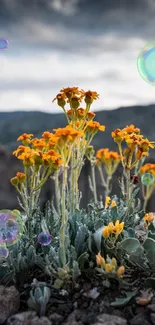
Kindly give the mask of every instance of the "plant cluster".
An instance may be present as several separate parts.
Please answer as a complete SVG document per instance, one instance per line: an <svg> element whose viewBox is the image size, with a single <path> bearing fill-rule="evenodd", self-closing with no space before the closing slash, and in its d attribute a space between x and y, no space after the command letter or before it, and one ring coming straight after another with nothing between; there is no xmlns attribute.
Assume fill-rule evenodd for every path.
<svg viewBox="0 0 155 325"><path fill-rule="evenodd" d="M154 276L155 270L155 216L152 212L146 213L146 204L152 193L155 186L155 180L150 184L142 184L144 199L144 207L137 197L140 183L140 177L146 173L151 174L154 178L155 172L155 165L151 164L143 165L145 159L149 154L149 150L154 148L154 143L145 138L133 124L122 129L115 129L111 135L118 147L118 152L111 151L107 148L102 148L96 152L91 143L94 137L98 131L105 131L105 126L94 120L95 114L90 111L92 103L100 96L95 92L81 90L77 87L62 89L53 101L57 100L57 104L63 109L68 124L63 128L54 129L53 132L45 131L40 139L34 138L32 134L23 134L16 140L23 142L13 153L23 164L23 170L17 173L11 180L12 185L16 187L19 197L19 202L26 218L24 230L19 242L9 248L9 254L7 258L1 258L0 265L2 280L9 279L16 281L20 279L21 270L27 277L30 269L37 265L46 275L50 276L51 282L55 287L60 288L68 283L73 282L84 272L94 271L100 277L107 279L114 279L120 282L136 269L146 272L148 279ZM78 187L78 180L86 157L90 161L91 167L90 187L93 194L94 202L88 204L87 211L80 209L80 202L81 194ZM40 212L38 207L41 189L50 176L55 181L55 202L52 202L52 208L48 203L44 213ZM50 296L48 289L41 290L36 283L36 288L31 294L30 303L38 307L43 300L44 302L43 313ZM112 188L112 178L119 164L121 164L123 169L122 176L120 180L121 197L110 196ZM95 173L98 168L101 178L101 182L104 189L102 199L97 197ZM135 228L142 222L145 230L145 236L139 239ZM86 108L81 107L83 100Z"/></svg>

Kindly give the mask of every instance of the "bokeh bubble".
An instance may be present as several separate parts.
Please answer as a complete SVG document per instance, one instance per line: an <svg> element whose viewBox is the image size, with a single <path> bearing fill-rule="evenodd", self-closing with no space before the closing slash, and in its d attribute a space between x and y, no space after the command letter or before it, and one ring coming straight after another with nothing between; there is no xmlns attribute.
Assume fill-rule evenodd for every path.
<svg viewBox="0 0 155 325"><path fill-rule="evenodd" d="M5 247L7 246L0 246L0 260L5 258L5 260L8 256L9 254L9 250Z"/></svg>
<svg viewBox="0 0 155 325"><path fill-rule="evenodd" d="M141 180L142 183L147 186L152 185L154 183L155 179L153 175L154 174L148 173L146 173L142 175Z"/></svg>
<svg viewBox="0 0 155 325"><path fill-rule="evenodd" d="M23 233L24 229L24 223L21 216L20 217L20 212L8 210L0 210L0 245L6 244L4 245L9 246L10 246L15 244L21 237Z"/></svg>
<svg viewBox="0 0 155 325"><path fill-rule="evenodd" d="M155 86L155 41L149 42L151 43L146 44L144 48L142 48L138 56L137 61L137 68L140 75L145 81L154 86Z"/></svg>
<svg viewBox="0 0 155 325"><path fill-rule="evenodd" d="M7 39L1 38L0 39L0 51L5 50L8 48L9 43Z"/></svg>
<svg viewBox="0 0 155 325"><path fill-rule="evenodd" d="M50 244L52 240L52 237L49 232L41 232L38 236L38 241L42 246L46 246Z"/></svg>

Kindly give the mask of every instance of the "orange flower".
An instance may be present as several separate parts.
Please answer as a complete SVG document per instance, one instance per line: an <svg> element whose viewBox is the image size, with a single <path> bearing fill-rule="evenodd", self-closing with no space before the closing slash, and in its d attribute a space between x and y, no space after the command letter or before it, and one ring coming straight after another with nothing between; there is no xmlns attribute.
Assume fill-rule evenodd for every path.
<svg viewBox="0 0 155 325"><path fill-rule="evenodd" d="M92 112L88 112L87 117L89 121L93 120L96 115L96 114Z"/></svg>
<svg viewBox="0 0 155 325"><path fill-rule="evenodd" d="M76 95L80 97L84 94L84 91L79 89L79 87L66 87L68 88L64 88L60 90L60 94L61 93L66 97L69 99L73 96Z"/></svg>
<svg viewBox="0 0 155 325"><path fill-rule="evenodd" d="M144 220L146 223L148 225L155 220L155 215L152 213L147 213L146 215L145 213Z"/></svg>
<svg viewBox="0 0 155 325"><path fill-rule="evenodd" d="M20 183L21 183L25 180L26 176L25 174L21 172L17 172L16 175L16 176Z"/></svg>
<svg viewBox="0 0 155 325"><path fill-rule="evenodd" d="M91 91L89 90L84 93L85 98L84 99L87 105L88 104L92 104L95 99L96 101L99 97L99 94L95 91Z"/></svg>
<svg viewBox="0 0 155 325"><path fill-rule="evenodd" d="M27 152L27 153L31 151L32 150L28 147L23 146L19 146L13 153L13 155L15 155L18 159L19 157L22 153Z"/></svg>
<svg viewBox="0 0 155 325"><path fill-rule="evenodd" d="M29 134L25 133L23 134L22 135L18 137L17 141L23 141L21 142L25 145L27 145L32 141L30 140L33 135L34 134Z"/></svg>
<svg viewBox="0 0 155 325"><path fill-rule="evenodd" d="M104 268L106 263L105 264L105 259L102 257L100 253L99 252L97 256L96 254L96 261L97 265L98 265Z"/></svg>
<svg viewBox="0 0 155 325"><path fill-rule="evenodd" d="M89 121L91 122L86 122L87 128L86 126L86 131L88 132L95 133L100 130L101 131L105 132L103 131L105 131L105 127L104 125L100 125L100 123L95 121Z"/></svg>
<svg viewBox="0 0 155 325"><path fill-rule="evenodd" d="M120 129L117 129L111 133L112 138L113 138L116 143L120 143L124 140L125 132L121 131Z"/></svg>
<svg viewBox="0 0 155 325"><path fill-rule="evenodd" d="M140 168L140 173L141 175L147 172L153 174L155 177L155 164L148 163L144 165Z"/></svg>
<svg viewBox="0 0 155 325"><path fill-rule="evenodd" d="M33 149L38 150L44 149L46 147L46 143L44 139L41 139L35 138L31 141L32 147Z"/></svg>
<svg viewBox="0 0 155 325"><path fill-rule="evenodd" d="M56 99L57 101L58 106L62 107L63 109L66 104L66 99L65 101L66 97L62 92L62 94L60 93L56 95L56 96L52 101L53 103Z"/></svg>
<svg viewBox="0 0 155 325"><path fill-rule="evenodd" d="M125 271L125 267L124 266L120 266L117 271L117 276L121 278L123 277Z"/></svg>
<svg viewBox="0 0 155 325"><path fill-rule="evenodd" d="M135 128L135 127L132 123L130 126L126 126L123 130L124 131L128 134L133 134L131 133L139 134L140 133L140 129L139 128Z"/></svg>

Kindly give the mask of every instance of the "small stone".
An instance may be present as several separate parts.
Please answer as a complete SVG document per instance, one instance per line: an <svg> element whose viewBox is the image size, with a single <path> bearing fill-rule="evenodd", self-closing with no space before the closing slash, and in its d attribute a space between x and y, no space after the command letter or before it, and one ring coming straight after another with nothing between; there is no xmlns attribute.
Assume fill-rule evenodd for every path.
<svg viewBox="0 0 155 325"><path fill-rule="evenodd" d="M152 320L153 325L155 325L155 314L153 313L151 313L150 316L151 322Z"/></svg>
<svg viewBox="0 0 155 325"><path fill-rule="evenodd" d="M153 312L155 312L155 304L151 304L146 307Z"/></svg>
<svg viewBox="0 0 155 325"><path fill-rule="evenodd" d="M54 323L55 325L61 323L63 321L64 317L62 315L55 313L51 313L53 314L49 315L48 319L49 317L49 320L54 321Z"/></svg>
<svg viewBox="0 0 155 325"><path fill-rule="evenodd" d="M96 325L127 325L127 321L123 318L113 315L106 314L102 314L97 317L97 322L93 324Z"/></svg>
<svg viewBox="0 0 155 325"><path fill-rule="evenodd" d="M10 317L7 321L7 325L52 325L52 322L46 317L40 317L36 316L36 312L32 311L27 311L29 312L25 312L14 315Z"/></svg>
<svg viewBox="0 0 155 325"><path fill-rule="evenodd" d="M4 323L10 315L18 311L19 310L20 302L20 297L19 293L14 286L6 287L2 285L0 287L0 324Z"/></svg>

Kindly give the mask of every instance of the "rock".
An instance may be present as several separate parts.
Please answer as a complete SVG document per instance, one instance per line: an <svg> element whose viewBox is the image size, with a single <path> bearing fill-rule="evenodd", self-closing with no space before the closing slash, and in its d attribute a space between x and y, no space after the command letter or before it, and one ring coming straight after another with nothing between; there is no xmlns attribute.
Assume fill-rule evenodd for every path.
<svg viewBox="0 0 155 325"><path fill-rule="evenodd" d="M137 314L136 317L135 315L131 321L130 325L152 325L150 323L146 318L143 313L139 313L141 314Z"/></svg>
<svg viewBox="0 0 155 325"><path fill-rule="evenodd" d="M1 285L0 288L0 324L1 324L6 321L9 316L14 313L18 311L20 304L20 297L19 293L14 286L12 286L5 288L5 286Z"/></svg>
<svg viewBox="0 0 155 325"><path fill-rule="evenodd" d="M80 322L81 314L80 310L76 309L78 310L74 310L67 318L62 324L63 325L82 325L81 320Z"/></svg>
<svg viewBox="0 0 155 325"><path fill-rule="evenodd" d="M155 325L155 314L153 313L151 313L150 316L151 322L152 320L153 325Z"/></svg>
<svg viewBox="0 0 155 325"><path fill-rule="evenodd" d="M49 320L54 321L54 324L56 325L62 322L64 318L63 316L56 313L52 313L52 314L48 316Z"/></svg>
<svg viewBox="0 0 155 325"><path fill-rule="evenodd" d="M96 325L127 325L127 321L123 318L113 315L106 314L102 314L97 317L97 322L93 324Z"/></svg>
<svg viewBox="0 0 155 325"><path fill-rule="evenodd" d="M155 303L153 304L151 304L147 306L147 309L152 310L150 311L155 312Z"/></svg>
<svg viewBox="0 0 155 325"><path fill-rule="evenodd" d="M19 313L10 317L7 321L7 325L52 325L52 322L46 317L40 317L40 318L37 316L35 311L29 311L25 312Z"/></svg>

